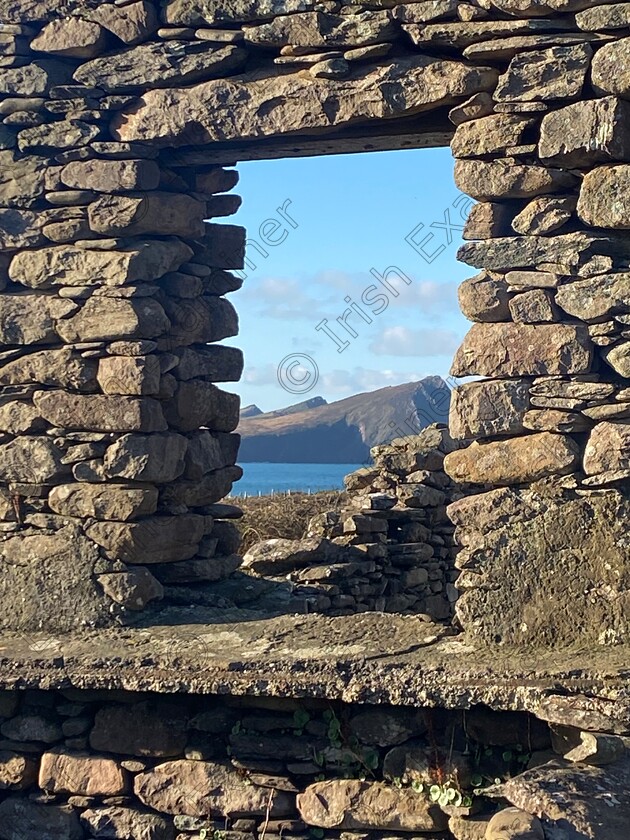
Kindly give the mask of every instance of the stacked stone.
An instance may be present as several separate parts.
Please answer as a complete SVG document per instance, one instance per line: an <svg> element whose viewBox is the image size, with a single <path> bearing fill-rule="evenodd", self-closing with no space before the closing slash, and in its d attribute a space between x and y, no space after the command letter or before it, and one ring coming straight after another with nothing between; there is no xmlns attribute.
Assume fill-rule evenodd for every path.
<svg viewBox="0 0 630 840"><path fill-rule="evenodd" d="M446 515L446 506L463 497L463 489L455 484L443 470L445 455L459 448L443 425L433 424L419 434L397 439L371 449L373 464L346 476L347 499L341 509L326 512L311 519L305 540L270 539L256 544L244 555L244 570L280 583L288 581L291 599L285 608L297 609L303 603L309 611L338 616L371 611L425 615L429 621L450 621L457 596L453 525Z"/></svg>
<svg viewBox="0 0 630 840"><path fill-rule="evenodd" d="M238 182L235 171L219 167L173 168L148 144L117 142L107 127L116 113L135 99L154 81L131 61L157 29L157 17L150 3L128 5L78 4L84 16L55 19L55 4L0 4L0 247L0 519L2 567L0 625L32 630L44 623L56 630L130 620L150 603L191 601L181 586L219 580L239 566L231 506L216 506L242 472L236 467L238 398L214 384L238 380L242 370L242 352L215 343L237 333L237 315L224 296L242 283L226 269L243 267L244 229L204 221L236 211L240 199L223 194ZM102 77L103 87L95 83L95 55L132 46L127 77Z"/></svg>
<svg viewBox="0 0 630 840"><path fill-rule="evenodd" d="M361 705L308 699L166 695L138 692L69 689L0 692L0 835L7 840L122 838L161 840L199 840L212 836L233 840L307 840L323 830L334 840L402 840L410 836L459 840L529 837L544 840L536 815L548 800L555 804L546 826L574 825L586 837L594 826L619 826L612 838L622 840L630 818L625 782L629 774L626 747L611 720L602 732L593 727L607 724L605 714L563 711L570 724L557 722L551 706L546 712L551 724L523 712L496 712L480 705L469 710ZM617 807L596 819L598 799L589 795L595 784L602 795L615 795ZM476 796L474 807L462 806L463 797L470 796L481 778L484 788L493 780L506 782ZM521 806L501 813L510 820L498 830L496 797ZM554 756L567 759L544 766ZM429 796L435 784L441 797Z"/></svg>
<svg viewBox="0 0 630 840"><path fill-rule="evenodd" d="M452 133L445 114L451 109L457 186L480 201L467 224L461 258L484 272L461 289L462 308L476 323L455 360L454 375L491 378L462 386L453 402L453 435L483 441L447 456L450 477L478 487L527 486L560 474L574 477L571 500L604 487L626 488L630 475L627 269L630 265L627 124L629 25L625 4L596 5L588 0L443 0L413 3L219 0L116 0L0 0L0 339L5 344L0 369L0 441L5 574L0 577L1 622L30 629L49 619L56 629L112 622L170 593L178 604L191 598L179 585L221 578L239 563L225 548L234 541L230 510L213 508L235 480L237 399L215 387L240 375L241 355L214 343L236 333L236 315L223 296L241 284L228 270L243 266L243 230L204 222L237 210L236 175L226 165L237 159L444 144ZM614 572L601 593L618 640L627 637L625 570L612 551ZM278 244L280 223L267 219L259 231L265 242ZM607 491L610 508L623 505L617 489ZM488 587L499 592L496 573L489 572ZM594 569L586 590L598 588Z"/></svg>
<svg viewBox="0 0 630 840"><path fill-rule="evenodd" d="M463 489L454 483L443 470L445 456L459 448L445 427L435 423L416 435L394 439L388 444L377 446L370 451L374 466L364 468L346 477L345 484L351 497L350 505L361 512L342 522L344 534L333 540L350 545L362 544L369 539L369 528L382 528L388 594L384 602L375 602L373 608L396 612L426 613L432 620L442 621L452 618L452 607L457 598L457 591L454 585L457 575L454 565L454 528L446 513L446 506L463 495ZM354 535L348 524L356 529Z"/></svg>
<svg viewBox="0 0 630 840"><path fill-rule="evenodd" d="M489 377L457 387L451 404L450 431L455 438L476 439L474 444L447 457L445 467L451 478L491 491L486 498L455 506L450 513L459 524L458 539L465 547L457 564L464 570L459 587L466 592L457 610L465 627L492 642L569 643L577 636L600 644L627 642L629 573L620 540L627 523L626 494L630 486L630 346L628 326L630 315L630 223L628 126L630 86L625 69L630 43L625 7L612 4L557 18L574 30L570 40L556 41L557 36L517 36L494 46L486 41L465 49L463 54L505 63L494 94L477 96L450 112L456 129L451 148L456 159L455 178L458 187L479 201L468 218L459 259L483 271L460 286L460 307L474 323L454 359L454 377ZM514 16L514 27L535 24L547 7L506 1L493 4ZM607 535L599 542L606 560L589 550L589 532L576 530L578 522L591 521L590 529ZM557 611L558 585L571 609L568 622ZM559 567L548 557L552 542L565 558ZM595 4L571 3L568 12ZM543 538L544 525L551 526L555 535ZM569 556L580 558L575 570Z"/></svg>

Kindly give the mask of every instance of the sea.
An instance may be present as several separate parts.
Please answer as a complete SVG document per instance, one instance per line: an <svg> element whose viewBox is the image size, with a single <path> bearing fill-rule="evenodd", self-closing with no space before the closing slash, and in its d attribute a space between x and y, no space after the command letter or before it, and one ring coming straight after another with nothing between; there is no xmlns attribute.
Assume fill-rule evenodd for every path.
<svg viewBox="0 0 630 840"><path fill-rule="evenodd" d="M343 489L343 477L364 465L359 464L271 463L243 463L244 476L233 486L232 496L253 496L300 491L305 492L313 492L324 490Z"/></svg>

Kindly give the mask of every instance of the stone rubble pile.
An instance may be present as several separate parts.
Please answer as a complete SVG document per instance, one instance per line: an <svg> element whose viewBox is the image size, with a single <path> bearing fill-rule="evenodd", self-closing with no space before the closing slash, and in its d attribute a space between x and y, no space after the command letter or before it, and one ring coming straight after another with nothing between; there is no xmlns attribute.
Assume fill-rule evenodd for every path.
<svg viewBox="0 0 630 840"><path fill-rule="evenodd" d="M371 449L372 464L345 477L347 496L340 510L333 510L313 517L304 540L263 540L245 553L243 569L279 582L290 582L292 599L303 599L311 611L333 615L346 615L367 611L425 614L430 621L447 621L452 618L457 592L454 584L458 574L454 566L454 527L446 515L446 506L462 497L462 490L443 471L444 456L458 448L445 427L433 424L419 434L397 439Z"/></svg>
<svg viewBox="0 0 630 840"><path fill-rule="evenodd" d="M498 712L479 705L468 710L359 705L304 699L178 695L72 689L54 690L0 691L0 837L6 840L117 838L121 840L200 840L211 836L225 840L304 840L324 834L334 840L401 840L409 836L475 840L541 840L569 827L586 838L597 824L607 831L607 840L623 840L630 824L630 802L626 791L630 765L623 736L575 724L567 709L568 724L549 724L523 712ZM614 809L605 801L613 795ZM591 796L594 784L601 795Z"/></svg>

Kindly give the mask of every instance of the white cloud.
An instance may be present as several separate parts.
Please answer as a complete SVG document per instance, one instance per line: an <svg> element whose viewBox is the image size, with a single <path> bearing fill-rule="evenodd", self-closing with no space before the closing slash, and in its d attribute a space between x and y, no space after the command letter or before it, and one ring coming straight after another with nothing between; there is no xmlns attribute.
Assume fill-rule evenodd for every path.
<svg viewBox="0 0 630 840"><path fill-rule="evenodd" d="M401 384L422 379L423 375L416 372L372 369L358 366L349 370L334 370L323 374L320 380L321 390L334 395L339 398L361 392L374 390L388 386Z"/></svg>
<svg viewBox="0 0 630 840"><path fill-rule="evenodd" d="M427 357L452 356L457 349L461 341L461 337L454 331L441 329L411 329L401 325L384 328L369 344L369 350L376 355L386 355L410 357Z"/></svg>

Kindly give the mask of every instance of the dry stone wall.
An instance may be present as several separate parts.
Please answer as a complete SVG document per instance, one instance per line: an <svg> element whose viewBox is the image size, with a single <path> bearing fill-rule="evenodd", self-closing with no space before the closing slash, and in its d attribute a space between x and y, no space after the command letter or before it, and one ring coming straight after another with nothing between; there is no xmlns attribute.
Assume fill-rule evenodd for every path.
<svg viewBox="0 0 630 840"><path fill-rule="evenodd" d="M63 630L124 620L161 600L192 600L190 587L227 577L237 566L230 507L216 506L237 477L237 398L217 386L240 377L240 352L216 343L237 333L237 317L225 295L239 288L245 235L240 227L212 222L237 210L235 161L262 157L443 144L452 136L456 185L477 200L466 227L461 260L483 271L460 289L461 310L475 323L454 360L453 375L487 377L458 388L453 401L451 434L478 442L449 454L444 467L452 479L479 490L477 503L454 500L462 567L460 617L466 627L492 641L555 642L570 636L570 622L549 632L540 618L560 602L580 605L575 635L600 643L627 641L628 586L625 489L630 478L629 304L630 226L628 124L630 25L625 4L569 0L440 0L398 4L395 0L250 2L246 0L116 0L0 0L0 389L0 465L3 574L0 578L0 625ZM599 532L606 548L600 564L575 536ZM523 512L518 547L504 518L511 505ZM557 550L551 551L546 518L559 524ZM512 608L488 610L489 594ZM561 570L545 584L541 568ZM515 577L523 583L519 599L513 596Z"/></svg>
<svg viewBox="0 0 630 840"><path fill-rule="evenodd" d="M466 488L452 481L443 470L445 456L459 447L443 425L433 424L417 435L399 438L371 450L372 463L345 477L346 497L340 507L313 517L304 540L270 539L254 544L245 555L241 572L274 581L286 592L285 609L337 615L348 615L369 611L423 615L430 621L450 623L453 617L453 605L457 599L455 558L454 527L446 513L446 506L461 500Z"/></svg>
<svg viewBox="0 0 630 840"><path fill-rule="evenodd" d="M435 837L441 840L541 840L569 826L586 838L596 826L605 829L610 840L625 840L630 822L627 782L630 771L624 739L618 732L597 730L604 717L565 710L561 722L548 723L522 712L500 712L479 705L468 710L360 705L285 698L226 697L69 689L0 692L0 839L5 840L116 838L123 840L308 840L324 837L334 840L401 840L406 837ZM591 796L594 784L601 796Z"/></svg>

